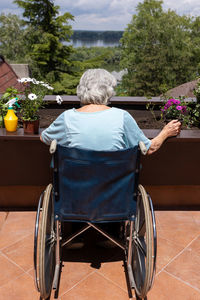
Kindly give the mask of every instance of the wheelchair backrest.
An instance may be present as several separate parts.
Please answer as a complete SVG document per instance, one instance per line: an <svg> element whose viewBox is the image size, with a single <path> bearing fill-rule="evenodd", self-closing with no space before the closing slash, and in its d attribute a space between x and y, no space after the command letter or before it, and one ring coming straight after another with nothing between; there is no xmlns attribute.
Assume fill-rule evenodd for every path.
<svg viewBox="0 0 200 300"><path fill-rule="evenodd" d="M138 147L116 151L97 151L74 148L69 148L58 145L54 157L54 179L55 215L62 221L83 221L98 222L117 221L130 219L135 212L136 204L136 198L139 163L139 154Z"/></svg>

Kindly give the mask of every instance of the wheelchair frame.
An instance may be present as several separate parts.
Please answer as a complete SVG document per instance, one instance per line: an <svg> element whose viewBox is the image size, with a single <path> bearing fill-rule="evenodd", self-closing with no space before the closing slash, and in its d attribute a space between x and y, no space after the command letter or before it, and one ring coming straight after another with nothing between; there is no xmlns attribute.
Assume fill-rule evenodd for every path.
<svg viewBox="0 0 200 300"><path fill-rule="evenodd" d="M52 287L57 292L62 263L61 248L70 243L73 239L92 227L114 243L124 251L125 257L125 268L128 274L128 285L129 297L132 297L131 289L135 290L136 299L147 299L147 292L152 288L156 267L157 242L155 216L153 209L153 205L150 197L146 192L143 186L139 184L137 194L137 204L136 215L129 221L124 221L124 240L118 240L100 228L96 223L86 222L85 226L62 242L61 233L61 222L56 215L54 220L54 210L53 187L50 183L40 197L37 212L35 225L34 246L34 256L35 284L36 288L40 294L40 299L50 299ZM140 151L145 155L147 150L143 142L139 142ZM50 148L50 153L53 154L56 150L56 141L52 141ZM50 253L47 260L46 256L46 252ZM139 171L139 159L138 161L138 173ZM50 273L48 279L46 273ZM42 211L42 216L39 215ZM48 251L46 250L49 246Z"/></svg>

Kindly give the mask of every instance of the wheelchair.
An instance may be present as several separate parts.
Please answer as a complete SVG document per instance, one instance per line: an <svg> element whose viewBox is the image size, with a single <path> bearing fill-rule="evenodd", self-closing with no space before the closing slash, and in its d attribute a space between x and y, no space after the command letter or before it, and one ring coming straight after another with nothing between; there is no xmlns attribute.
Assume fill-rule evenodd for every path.
<svg viewBox="0 0 200 300"><path fill-rule="evenodd" d="M146 155L147 149L142 141L137 147L118 151L96 151L65 147L56 144L55 139L50 146L50 152L53 156L53 184L48 185L40 197L36 216L34 242L34 255L35 285L40 295L40 300L49 299L53 288L57 292L59 283L62 264L62 249L76 237L92 227L123 250L124 254L125 268L127 272L127 286L130 291L134 290L137 299L147 299L147 293L152 287L155 274L157 243L155 217L151 198L146 192L143 186L139 184L140 159L141 153ZM62 229L63 222L77 222L84 225L81 229L64 239ZM122 223L120 237L116 238L101 228L101 223L111 223L118 222Z"/></svg>

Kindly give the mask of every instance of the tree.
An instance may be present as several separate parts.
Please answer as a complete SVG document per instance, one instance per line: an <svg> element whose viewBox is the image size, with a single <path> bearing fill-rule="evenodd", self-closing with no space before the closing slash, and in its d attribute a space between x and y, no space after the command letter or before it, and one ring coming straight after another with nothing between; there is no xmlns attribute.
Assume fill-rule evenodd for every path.
<svg viewBox="0 0 200 300"><path fill-rule="evenodd" d="M70 37L72 34L72 29L69 24L69 20L73 20L73 16L69 13L64 13L63 15L59 15L59 6L54 5L53 1L47 0L15 0L14 2L24 9L23 17L25 18L25 23L33 28L38 34L37 38L33 42L33 47L30 55L33 61L37 66L40 72L41 77L46 79L51 82L55 82L59 81L62 86L63 73L74 75L73 74L75 67L69 59L70 56L73 51L73 47L65 44L70 41Z"/></svg>
<svg viewBox="0 0 200 300"><path fill-rule="evenodd" d="M169 10L166 12L163 11L162 6L163 1L153 0L145 0L143 3L139 3L137 7L137 14L133 15L131 23L127 27L121 40L122 46L122 67L127 69L128 73L124 76L123 85L128 91L128 95L141 96L156 96L163 92L164 89L172 88L187 81L192 80L196 77L197 69L197 57L195 58L192 51L193 45L191 36L193 20L189 17L177 15L174 11Z"/></svg>
<svg viewBox="0 0 200 300"><path fill-rule="evenodd" d="M10 62L23 62L27 53L28 46L27 39L25 39L26 34L27 36L27 31L22 20L21 21L17 15L11 14L6 15L1 13L0 18L0 53Z"/></svg>

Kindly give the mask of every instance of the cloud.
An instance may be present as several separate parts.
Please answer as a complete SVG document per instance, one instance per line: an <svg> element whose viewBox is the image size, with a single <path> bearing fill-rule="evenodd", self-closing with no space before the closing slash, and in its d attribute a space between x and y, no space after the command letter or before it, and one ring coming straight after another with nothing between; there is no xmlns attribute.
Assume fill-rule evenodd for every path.
<svg viewBox="0 0 200 300"><path fill-rule="evenodd" d="M135 0L68 0L54 0L55 5L59 5L61 13L68 12L75 16L75 21L71 23L74 29L101 30L123 30L131 20L131 16L136 12L136 7L138 3L143 1ZM196 16L200 14L200 0L165 0L163 5L164 9L170 9L174 10L179 14L188 14ZM23 11L15 4L13 4L13 0L0 0L0 12L20 14Z"/></svg>
<svg viewBox="0 0 200 300"><path fill-rule="evenodd" d="M60 6L62 12L66 11L70 11L75 17L75 22L72 23L74 29L100 30L123 30L131 19L131 17L135 10L135 8L139 0L103 0L99 1L89 0L78 0L73 2L70 0L56 0L56 4Z"/></svg>

